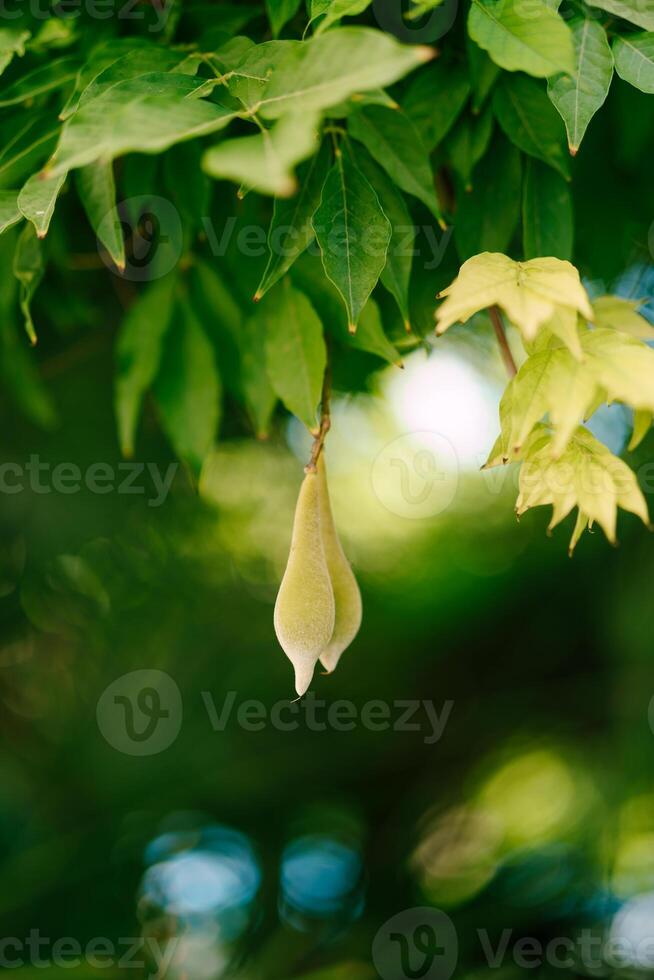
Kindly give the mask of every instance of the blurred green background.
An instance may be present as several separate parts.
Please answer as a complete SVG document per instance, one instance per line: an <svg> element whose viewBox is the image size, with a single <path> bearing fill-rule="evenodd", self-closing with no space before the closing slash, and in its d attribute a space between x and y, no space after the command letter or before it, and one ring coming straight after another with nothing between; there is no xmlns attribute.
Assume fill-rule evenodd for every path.
<svg viewBox="0 0 654 980"><path fill-rule="evenodd" d="M410 354L403 373L391 367L357 396L337 396L328 457L335 515L364 592L364 627L332 677L315 676L313 698L351 702L357 720L353 731L315 730L304 704L296 705L297 730L283 731L270 721L270 708L294 697L291 667L273 637L272 606L284 563L307 443L292 423L282 424L268 444L227 437L205 466L198 490L182 468L160 507L146 473L134 481L145 493L2 493L0 839L2 936L25 940L34 928L50 940L40 954L51 961L53 940L71 936L83 945L95 937L177 939L166 975L267 977L375 977L370 943L388 918L409 907L432 905L447 911L459 932L459 975L488 969L476 929L487 929L494 947L505 929L543 941L587 928L606 937L612 928L647 933L654 894L654 802L650 729L653 541L628 515L620 518L620 548L612 549L600 534L586 535L572 561L566 557L568 525L546 538L546 513L530 513L518 526L512 515L515 473L478 471L493 434L502 367L483 322L474 330L456 329L431 352ZM69 358L64 372L56 353L41 365L65 425L45 436L14 416L2 429L2 458L24 464L33 453L44 463L119 464L111 404L111 361L101 343ZM173 678L184 708L171 744L143 757L129 754L98 726L98 703L108 686L131 671L156 668ZM419 730L374 730L360 719L367 702L382 701L397 722L397 701L430 701L447 722L438 741L422 707L410 720ZM165 471L174 460L148 412L137 459ZM254 698L268 719L260 731L239 723L238 706ZM619 414L608 414L605 429L619 446L628 428ZM214 729L209 703L220 713L229 695L234 706L221 731ZM411 462L424 446L438 464L433 473ZM641 446L636 464L649 461L652 440ZM40 970L24 952L22 975ZM521 972L508 952L502 972ZM126 714L118 706L113 721L118 732ZM409 494L399 485L404 457ZM103 972L84 960L76 972ZM382 976L401 976L389 961ZM135 726L147 728L147 705ZM123 969L111 960L105 976Z"/></svg>

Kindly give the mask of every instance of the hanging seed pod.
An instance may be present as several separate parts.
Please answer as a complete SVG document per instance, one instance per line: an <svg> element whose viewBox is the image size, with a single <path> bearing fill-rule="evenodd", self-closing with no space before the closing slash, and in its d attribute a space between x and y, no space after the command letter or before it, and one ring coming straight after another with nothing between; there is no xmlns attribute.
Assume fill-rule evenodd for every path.
<svg viewBox="0 0 654 980"><path fill-rule="evenodd" d="M328 489L324 451L318 459L317 470L321 533L325 556L333 590L335 605L335 616L334 629L329 642L320 654L320 662L330 674L334 670L342 654L358 633L362 619L362 604L360 591L354 574L342 548L333 519Z"/></svg>
<svg viewBox="0 0 654 980"><path fill-rule="evenodd" d="M316 473L307 473L301 487L296 508L289 559L276 601L274 613L274 625L277 638L295 670L295 684L298 695L302 696L310 685L319 656L329 642L334 630L335 614L334 595L326 561L320 527L319 478Z"/></svg>

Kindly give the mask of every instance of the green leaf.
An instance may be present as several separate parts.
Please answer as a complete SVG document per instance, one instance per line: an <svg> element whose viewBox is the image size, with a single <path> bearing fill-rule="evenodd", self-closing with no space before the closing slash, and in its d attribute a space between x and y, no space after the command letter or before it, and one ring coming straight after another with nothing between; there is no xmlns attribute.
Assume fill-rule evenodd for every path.
<svg viewBox="0 0 654 980"><path fill-rule="evenodd" d="M228 71L227 85L229 93L251 111L257 110L272 76L277 72L278 68L292 53L304 46L302 42L293 40L274 40L246 47L240 43L242 39L235 38L229 50L229 59L225 59L224 48L219 52L218 59ZM233 51L243 50L241 55L234 59Z"/></svg>
<svg viewBox="0 0 654 980"><path fill-rule="evenodd" d="M112 164L100 160L81 168L77 172L77 188L81 201L90 223L98 239L102 244L119 270L125 270L125 250L122 226L116 207L116 191Z"/></svg>
<svg viewBox="0 0 654 980"><path fill-rule="evenodd" d="M592 304L594 316L593 321L597 327L606 327L625 333L642 340L650 341L654 340L654 328L646 318L638 313L638 309L642 304L641 300L629 300L619 296L608 295L593 299Z"/></svg>
<svg viewBox="0 0 654 980"><path fill-rule="evenodd" d="M392 231L387 256L387 261L380 278L383 285L394 297L400 310L406 330L411 330L410 317L409 292L413 259L413 246L416 230L404 199L393 182L363 147L357 147L355 154L355 162L377 194L382 210L390 222ZM369 307L370 301L364 309L364 313ZM360 322L358 334L362 327Z"/></svg>
<svg viewBox="0 0 654 980"><path fill-rule="evenodd" d="M464 68L458 64L449 64L439 59L419 70L410 81L403 100L403 110L417 128L427 149L431 151L443 140L462 110L470 94L470 81Z"/></svg>
<svg viewBox="0 0 654 980"><path fill-rule="evenodd" d="M270 382L266 362L266 358L262 356L262 348L266 334L266 324L260 308L242 324L239 340L240 358L240 385L245 405L257 438L263 439L268 437L270 425L277 402L277 396Z"/></svg>
<svg viewBox="0 0 654 980"><path fill-rule="evenodd" d="M472 110L477 113L480 111L500 73L499 67L489 58L488 54L477 45L470 37L466 34L466 45L470 80L472 84Z"/></svg>
<svg viewBox="0 0 654 980"><path fill-rule="evenodd" d="M545 348L530 355L522 365L508 388L501 407L503 462L518 457L526 440L538 422L547 414L554 431L552 442L552 454L556 459L567 446L577 426L591 415L601 403L618 401L642 412L654 412L654 389L650 383L654 369L654 351L640 341L609 329L589 329L581 332L582 358L578 359L552 337Z"/></svg>
<svg viewBox="0 0 654 980"><path fill-rule="evenodd" d="M434 56L433 49L420 46L407 46L399 43L392 37L374 29L359 27L349 27L333 31L301 43L293 44L280 59L262 94L257 109L263 118L278 118L286 113L325 109L349 98L353 95L389 85Z"/></svg>
<svg viewBox="0 0 654 980"><path fill-rule="evenodd" d="M285 279L263 300L258 314L265 322L265 341L267 372L273 389L289 411L296 415L310 430L316 427L317 409L320 398L326 362L326 352L322 324L312 305L304 294L292 286L289 280Z"/></svg>
<svg viewBox="0 0 654 980"><path fill-rule="evenodd" d="M446 298L437 311L437 333L441 334L457 321L465 322L475 313L494 305L501 307L514 325L519 328L526 341L532 341L538 333L556 315L580 315L591 321L593 312L576 268L568 262L551 257L533 259L526 262L516 262L505 255L486 252L471 258L465 262L453 283L439 295Z"/></svg>
<svg viewBox="0 0 654 980"><path fill-rule="evenodd" d="M318 35L339 21L342 17L355 16L365 11L371 5L371 0L330 0L329 4L322 0L317 3L312 3L311 11L312 21L318 16L322 18L315 28L314 33Z"/></svg>
<svg viewBox="0 0 654 980"><path fill-rule="evenodd" d="M57 424L57 413L49 393L39 375L37 364L30 349L26 347L23 336L16 327L8 312L4 309L0 321L0 372L4 385L26 417L36 425L45 430L52 430Z"/></svg>
<svg viewBox="0 0 654 980"><path fill-rule="evenodd" d="M574 228L571 192L568 183L549 167L536 160L527 159L525 169L522 205L523 239L523 252L526 259L542 256L554 256L560 259L569 260L572 256Z"/></svg>
<svg viewBox="0 0 654 980"><path fill-rule="evenodd" d="M508 248L518 222L520 209L521 167L520 153L498 133L490 150L475 170L472 190L462 195L458 206L454 234L456 245L462 259L466 259L480 251L499 252Z"/></svg>
<svg viewBox="0 0 654 980"><path fill-rule="evenodd" d="M385 266L387 253L392 233L391 225L384 213L375 192L363 175L347 156L338 151L336 162L325 182L320 206L313 219L313 226L321 251L325 273L341 294L347 310L349 329L354 333L360 315Z"/></svg>
<svg viewBox="0 0 654 980"><path fill-rule="evenodd" d="M39 174L35 174L29 179L21 190L18 197L18 206L23 216L33 223L39 238L44 238L47 233L59 193L68 174L64 173L57 177L45 179Z"/></svg>
<svg viewBox="0 0 654 980"><path fill-rule="evenodd" d="M613 43L613 53L617 73L622 79L645 93L654 94L654 31L616 37Z"/></svg>
<svg viewBox="0 0 654 980"><path fill-rule="evenodd" d="M324 142L319 151L298 170L299 190L293 198L287 199L276 198L268 236L269 260L260 284L255 295L255 301L260 300L271 287L282 278L315 237L312 221L313 216L320 203L322 188L329 169L331 156L328 144Z"/></svg>
<svg viewBox="0 0 654 980"><path fill-rule="evenodd" d="M570 544L571 554L585 526L596 522L602 527L608 539L615 544L618 507L635 514L647 525L649 521L648 509L635 475L623 461L616 457L586 429L578 427L566 451L557 459L553 454L553 442L546 430L535 434L520 471L519 482L520 491L516 505L516 512L519 517L532 507L551 504L553 508L550 530L568 515L576 505L579 509L579 515Z"/></svg>
<svg viewBox="0 0 654 980"><path fill-rule="evenodd" d="M402 361L400 354L393 344L388 340L383 327L381 316L377 303L371 298L362 312L356 334L350 336L350 342L352 346L368 353L378 356L390 364L401 367Z"/></svg>
<svg viewBox="0 0 654 980"><path fill-rule="evenodd" d="M121 450L125 456L130 457L134 452L135 435L144 395L152 385L157 375L161 361L163 340L171 321L175 283L175 276L169 276L152 283L131 307L121 323L116 345L117 365L114 402Z"/></svg>
<svg viewBox="0 0 654 980"><path fill-rule="evenodd" d="M473 0L468 19L468 31L470 36L500 67L510 71L523 71L538 77L547 77L558 72L574 72L574 48L571 31L558 13L542 0L530 0L528 7L519 0Z"/></svg>
<svg viewBox="0 0 654 980"><path fill-rule="evenodd" d="M59 119L65 120L76 111L82 95L96 78L107 68L116 62L126 54L142 46L143 42L136 38L114 38L108 41L102 42L92 49L86 61L78 70L74 88L66 104L60 113Z"/></svg>
<svg viewBox="0 0 654 980"><path fill-rule="evenodd" d="M155 399L160 413L162 426L177 455L198 474L216 438L220 416L221 383L212 346L199 320L188 303L176 305L173 314L173 322L165 339L163 356L154 389Z"/></svg>
<svg viewBox="0 0 654 980"><path fill-rule="evenodd" d="M48 175L55 176L69 169L81 167L101 159L108 162L118 156L131 152L158 153L180 141L212 133L225 127L235 117L233 112L219 105L193 97L202 82L179 73L153 75L117 83L97 98L81 106L64 125L56 151L48 166Z"/></svg>
<svg viewBox="0 0 654 980"><path fill-rule="evenodd" d="M4 72L13 59L15 55L22 56L25 51L25 43L31 35L29 31L9 28L2 28L0 31L0 73Z"/></svg>
<svg viewBox="0 0 654 980"><path fill-rule="evenodd" d="M493 109L500 125L510 140L524 152L541 160L553 167L565 178L569 177L570 165L560 119L540 83L524 75L506 75L497 87L493 97Z"/></svg>
<svg viewBox="0 0 654 980"><path fill-rule="evenodd" d="M57 123L53 124L48 115L39 113L21 112L8 118L6 127L0 127L0 188L11 188L19 186L41 166L56 144L60 128Z"/></svg>
<svg viewBox="0 0 654 980"><path fill-rule="evenodd" d="M654 417L653 412L638 410L634 412L633 430L631 438L628 447L628 451L633 451L638 447L650 430Z"/></svg>
<svg viewBox="0 0 654 980"><path fill-rule="evenodd" d="M10 190L0 190L0 234L16 224L21 220L22 216L17 201L18 192Z"/></svg>
<svg viewBox="0 0 654 980"><path fill-rule="evenodd" d="M434 180L428 153L417 129L409 118L400 110L394 110L379 106L368 106L351 115L348 122L348 133L362 143L377 162L385 168L391 178L401 189L422 201L438 220L442 218L434 187Z"/></svg>
<svg viewBox="0 0 654 980"><path fill-rule="evenodd" d="M201 60L197 55L189 55L184 51L177 51L149 43L142 43L124 52L116 59L111 59L108 64L103 64L100 72L96 73L80 94L79 106L83 106L99 97L117 84L129 82L138 83L141 79L144 86L152 76L168 73L179 73L192 76L196 74Z"/></svg>
<svg viewBox="0 0 654 980"><path fill-rule="evenodd" d="M654 31L654 3L650 0L592 0L591 6L597 7L643 28L648 31Z"/></svg>
<svg viewBox="0 0 654 980"><path fill-rule="evenodd" d="M207 150L202 159L202 167L211 177L232 179L253 190L282 197L291 197L298 189L293 170L294 166L314 153L319 145L318 131L319 117L316 113L306 112L301 114L290 114L283 117L268 130L263 130L259 135L227 140Z"/></svg>
<svg viewBox="0 0 654 980"><path fill-rule="evenodd" d="M274 39L277 38L285 24L295 16L300 6L302 0L266 0L266 8Z"/></svg>
<svg viewBox="0 0 654 980"><path fill-rule="evenodd" d="M461 116L447 140L446 149L447 156L453 168L462 181L467 192L472 188L471 176L474 168L487 151L493 130L493 115L489 109L480 115L466 114Z"/></svg>
<svg viewBox="0 0 654 980"><path fill-rule="evenodd" d="M548 96L563 119L566 127L569 149L572 155L576 154L590 121L607 97L613 74L613 59L604 28L590 17L583 18L577 17L569 22L574 38L576 57L576 72L572 75L559 75L548 79Z"/></svg>
<svg viewBox="0 0 654 980"><path fill-rule="evenodd" d="M0 98L0 107L9 107L35 98L62 87L75 78L77 74L78 62L76 58L66 57L49 62L24 75L3 91Z"/></svg>
<svg viewBox="0 0 654 980"><path fill-rule="evenodd" d="M30 308L33 296L40 283L44 273L43 255L40 243L33 225L29 223L23 227L17 242L13 263L13 272L20 285L19 303L24 319L25 330L31 343L36 345L37 339Z"/></svg>

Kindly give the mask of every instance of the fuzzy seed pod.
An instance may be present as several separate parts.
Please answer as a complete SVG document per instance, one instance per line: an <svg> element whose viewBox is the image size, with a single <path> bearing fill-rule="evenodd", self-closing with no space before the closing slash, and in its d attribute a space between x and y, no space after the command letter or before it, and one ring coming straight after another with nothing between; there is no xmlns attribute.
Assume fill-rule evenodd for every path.
<svg viewBox="0 0 654 980"><path fill-rule="evenodd" d="M324 457L324 453L319 456L317 469L321 532L325 556L333 590L335 605L335 620L333 633L329 642L320 654L320 662L330 674L334 670L342 654L358 633L362 619L362 604L360 592L356 579L342 548L333 519L329 495Z"/></svg>
<svg viewBox="0 0 654 980"><path fill-rule="evenodd" d="M298 695L302 696L310 685L318 659L330 640L334 631L335 611L334 595L327 565L320 528L319 479L317 473L307 473L301 487L296 508L289 559L276 601L274 613L274 625L277 638L295 670L295 685Z"/></svg>

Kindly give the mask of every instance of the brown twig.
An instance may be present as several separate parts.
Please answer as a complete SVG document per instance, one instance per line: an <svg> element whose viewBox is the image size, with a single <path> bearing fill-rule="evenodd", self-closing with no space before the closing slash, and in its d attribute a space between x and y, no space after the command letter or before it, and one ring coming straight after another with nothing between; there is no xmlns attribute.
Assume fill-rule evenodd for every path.
<svg viewBox="0 0 654 980"><path fill-rule="evenodd" d="M499 346L501 355L507 371L510 377L516 376L518 370L510 347L507 338L502 315L498 307L494 305L489 308L489 315L495 331Z"/></svg>
<svg viewBox="0 0 654 980"><path fill-rule="evenodd" d="M330 352L328 347L327 356L327 362L324 375L321 399L321 416L319 429L315 435L312 447L310 460L305 469L305 473L316 473L317 463L324 446L324 442L331 427L331 398L332 376Z"/></svg>

